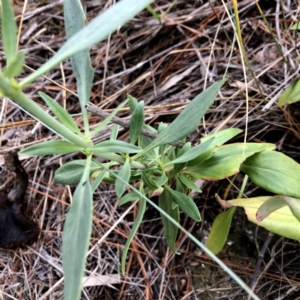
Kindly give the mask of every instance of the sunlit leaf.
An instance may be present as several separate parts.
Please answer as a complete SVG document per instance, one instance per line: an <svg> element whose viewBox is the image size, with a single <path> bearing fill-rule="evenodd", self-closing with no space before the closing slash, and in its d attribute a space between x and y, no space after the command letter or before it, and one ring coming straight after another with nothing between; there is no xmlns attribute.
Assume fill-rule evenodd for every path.
<svg viewBox="0 0 300 300"><path fill-rule="evenodd" d="M10 63L3 71L3 73L6 77L11 78L15 77L21 74L21 72L22 72L25 59L26 52L24 51L22 51L18 53L17 54L15 57Z"/></svg>
<svg viewBox="0 0 300 300"><path fill-rule="evenodd" d="M101 156L101 153L111 153L109 152L116 153L136 153L141 151L142 150L138 147L134 145L127 143L123 141L115 140L111 140L107 141L103 141L89 148L88 150L92 151L95 155L97 155Z"/></svg>

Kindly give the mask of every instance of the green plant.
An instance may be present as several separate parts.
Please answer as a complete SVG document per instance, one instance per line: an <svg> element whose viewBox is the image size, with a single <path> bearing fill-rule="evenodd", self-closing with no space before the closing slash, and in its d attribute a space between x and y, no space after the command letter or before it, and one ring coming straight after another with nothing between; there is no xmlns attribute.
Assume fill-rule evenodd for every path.
<svg viewBox="0 0 300 300"><path fill-rule="evenodd" d="M89 24L84 26L85 17L79 1L64 0L64 13L68 40L56 54L35 72L18 83L14 78L21 73L25 54L17 51L16 26L12 9L9 0L2 0L2 13L3 43L7 61L7 65L0 75L0 90L2 97L8 98L33 117L41 122L62 139L45 142L25 149L19 154L34 155L66 154L79 151L85 154L86 159L67 163L56 171L54 182L77 185L70 210L65 223L63 237L63 263L65 278L64 299L80 299L81 283L90 238L92 222L92 204L93 192L102 181L114 183L120 206L135 200L140 201L138 214L124 249L122 259L122 269L123 273L129 246L142 220L147 202L155 206L146 195L159 194L159 210L161 214L167 243L172 250L176 251L175 245L178 229L183 230L207 253L213 256L201 243L187 233L179 224L179 209L196 221L201 221L201 215L190 194L191 190L201 192L195 183L198 179L219 180L237 173L241 168L254 182L258 175L247 169L247 162L259 168L265 161L256 163L250 160L260 155L274 153L274 145L270 144L241 143L222 145L242 131L233 128L214 133L200 140L200 144L195 146L186 141L187 136L196 129L202 117L213 102L218 92L226 81L225 79L215 83L199 95L195 97L170 125L160 124L158 130L144 123L144 104L131 96L122 104L94 130L90 132L87 108L93 79L93 71L90 65L89 47L100 41L152 2L148 0L139 1L125 0L119 2ZM50 97L43 93L39 93L55 117L48 114L22 92L23 88L70 56L77 85L78 96L84 121L84 132L81 132L72 117ZM121 108L128 103L130 108L131 118L129 129L130 135L130 143L117 140L117 128L112 131L110 139L93 145L92 137L103 130ZM268 185L268 176L264 175L254 183ZM100 164L94 157L106 158L107 163ZM227 229L233 215L226 213ZM229 273L228 269L215 257L213 258ZM146 129L155 138L144 135ZM134 188L132 183L137 183L138 189ZM243 286L242 282L236 277L234 278Z"/></svg>

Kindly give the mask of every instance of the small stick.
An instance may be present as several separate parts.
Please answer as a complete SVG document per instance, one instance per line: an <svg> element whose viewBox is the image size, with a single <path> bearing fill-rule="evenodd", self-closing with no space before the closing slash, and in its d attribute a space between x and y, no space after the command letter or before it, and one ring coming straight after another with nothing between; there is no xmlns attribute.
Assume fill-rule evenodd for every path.
<svg viewBox="0 0 300 300"><path fill-rule="evenodd" d="M105 119L106 118L110 116L110 114L96 107L88 105L86 105L86 109L87 111L92 113L93 114L101 117ZM130 122L128 121L126 121L116 116L112 118L111 121L112 122L121 126L126 129L129 129L130 127ZM157 134L145 129L142 129L141 134L151 138L156 138L157 136ZM175 143L170 143L171 145L182 148L184 145L184 143L180 142L173 142Z"/></svg>

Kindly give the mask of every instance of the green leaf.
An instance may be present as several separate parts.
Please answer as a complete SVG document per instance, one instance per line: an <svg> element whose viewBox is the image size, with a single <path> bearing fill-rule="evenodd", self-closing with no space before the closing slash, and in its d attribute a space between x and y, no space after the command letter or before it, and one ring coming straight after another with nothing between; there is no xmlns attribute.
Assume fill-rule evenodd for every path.
<svg viewBox="0 0 300 300"><path fill-rule="evenodd" d="M246 143L248 144L241 143L237 143L218 147L220 148L215 149L213 155L202 163L201 164L189 167L185 171L185 173L192 175L195 180L199 179L214 180L219 180L233 175L239 172L240 166L246 158L258 152L275 149L275 145L266 143ZM243 150L245 151L243 156Z"/></svg>
<svg viewBox="0 0 300 300"><path fill-rule="evenodd" d="M72 131L80 135L81 135L81 133L76 123L66 110L53 99L47 95L42 92L39 92L40 97L44 100L49 108L54 114L62 124Z"/></svg>
<svg viewBox="0 0 300 300"><path fill-rule="evenodd" d="M300 22L299 22L297 23L295 23L291 28L290 26L290 30L300 30Z"/></svg>
<svg viewBox="0 0 300 300"><path fill-rule="evenodd" d="M163 185L168 181L168 177L166 175L164 171L158 179L157 179L156 183L159 187Z"/></svg>
<svg viewBox="0 0 300 300"><path fill-rule="evenodd" d="M135 144L138 139L138 138L141 133L144 123L144 101L140 101L136 106L134 111L132 114L130 122L130 142L131 144Z"/></svg>
<svg viewBox="0 0 300 300"><path fill-rule="evenodd" d="M15 17L11 1L9 0L1 0L1 6L2 10L1 17L2 24L1 28L2 32L2 38L3 46L7 61L7 66L9 67L11 63L15 60L17 53L17 28L15 20Z"/></svg>
<svg viewBox="0 0 300 300"><path fill-rule="evenodd" d="M141 173L141 178L143 181L145 186L146 186L151 190L155 190L160 186L157 186L157 185L151 177L147 175L143 170Z"/></svg>
<svg viewBox="0 0 300 300"><path fill-rule="evenodd" d="M300 101L300 80L298 80L295 82L284 91L281 95L278 100L278 104L281 106L287 104L294 103Z"/></svg>
<svg viewBox="0 0 300 300"><path fill-rule="evenodd" d="M109 152L116 153L136 153L141 151L141 149L140 148L136 146L123 141L115 140L111 140L107 141L103 141L87 149L91 151L96 155L102 156L101 155L101 153L111 153Z"/></svg>
<svg viewBox="0 0 300 300"><path fill-rule="evenodd" d="M94 76L94 72L91 63L89 53L89 47L88 47L82 51L77 53L71 57L71 63L74 75L75 75L77 86L77 91L80 102L81 108L84 118L84 122L86 133L88 133L89 127L88 119L88 115L85 109L86 104L88 104L89 100ZM64 0L64 14L65 26L67 38L69 40L77 33L84 28L85 24L85 15L80 0Z"/></svg>
<svg viewBox="0 0 300 300"><path fill-rule="evenodd" d="M96 177L92 183L92 185L91 185L93 193L94 193L100 184L103 180L106 174L107 174L106 170L103 169Z"/></svg>
<svg viewBox="0 0 300 300"><path fill-rule="evenodd" d="M115 124L112 128L110 136L110 140L117 140L119 128L119 125L117 124Z"/></svg>
<svg viewBox="0 0 300 300"><path fill-rule="evenodd" d="M201 220L201 216L197 207L193 200L193 199L188 196L177 191L175 191L170 188L166 185L163 187L168 190L171 194L173 198L178 205L182 210L184 212L190 217L194 220L200 222Z"/></svg>
<svg viewBox="0 0 300 300"><path fill-rule="evenodd" d="M89 180L90 166L91 158L89 157L81 180L75 191L72 204L67 216L64 227L62 242L62 250L64 277L64 300L72 300L79 299L82 286L82 279L84 272L87 252L88 250L92 226L92 210L93 206L91 186Z"/></svg>
<svg viewBox="0 0 300 300"><path fill-rule="evenodd" d="M269 195L264 197L248 198L244 198L233 200L227 201L228 205L234 206L243 207L247 215L248 220L272 232L291 239L300 240L300 224L296 217L292 213L288 206L283 207L275 211L262 221L261 222L256 219L257 212L259 207L266 201L271 197Z"/></svg>
<svg viewBox="0 0 300 300"><path fill-rule="evenodd" d="M178 205L173 206L173 197L171 193L167 190L165 188L164 191L160 194L158 203L160 208L164 211L173 219L178 223L179 223L179 210ZM162 214L161 215L162 221L165 235L167 243L170 249L175 252L176 251L175 247L175 243L177 238L178 229L177 226L172 223L167 217Z"/></svg>
<svg viewBox="0 0 300 300"><path fill-rule="evenodd" d="M66 163L56 170L54 178L54 184L58 184L73 185L78 184L81 178L88 160L85 159L83 160L77 160ZM95 162L92 161L90 167L90 172L89 176L94 172L100 168L99 164Z"/></svg>
<svg viewBox="0 0 300 300"><path fill-rule="evenodd" d="M209 140L202 143L198 145L193 147L185 152L185 153L174 160L166 164L167 165L176 163L180 163L187 162L197 157L198 156L208 148L213 141L213 138Z"/></svg>
<svg viewBox="0 0 300 300"><path fill-rule="evenodd" d="M45 155L51 155L66 154L74 152L83 150L83 148L65 141L47 141L42 143L31 146L19 152L20 155L38 156Z"/></svg>
<svg viewBox="0 0 300 300"><path fill-rule="evenodd" d="M12 78L17 76L20 75L23 69L23 67L25 59L26 52L24 51L20 51L22 52L17 53L15 57L7 67L3 70L3 74L8 78Z"/></svg>
<svg viewBox="0 0 300 300"><path fill-rule="evenodd" d="M135 220L132 228L126 242L122 255L122 264L121 262L122 268L122 273L124 276L125 272L125 268L127 255L129 248L130 245L141 223L146 209L146 205L147 201L142 198L140 198L140 205L137 216Z"/></svg>
<svg viewBox="0 0 300 300"><path fill-rule="evenodd" d="M121 206L129 202L139 200L139 196L136 192L132 191L133 192L130 192L126 194L119 199L118 206Z"/></svg>
<svg viewBox="0 0 300 300"><path fill-rule="evenodd" d="M187 187L190 189L195 191L199 193L202 193L202 190L197 187L195 183L184 174L182 173L180 173L179 176L180 181Z"/></svg>
<svg viewBox="0 0 300 300"><path fill-rule="evenodd" d="M213 140L210 146L210 147L214 148L214 147L223 145L223 144L239 134L239 133L243 132L243 130L236 128L230 128L210 134L200 139L201 143L202 143L213 138Z"/></svg>
<svg viewBox="0 0 300 300"><path fill-rule="evenodd" d="M233 215L235 211L235 207L231 207L231 208L220 214L216 217L213 223L210 233L206 242L206 246L212 253L217 254L222 250L227 239L231 224Z"/></svg>
<svg viewBox="0 0 300 300"><path fill-rule="evenodd" d="M128 95L127 98L130 110L130 114L134 114L133 113L138 103L137 99L133 97L130 95Z"/></svg>
<svg viewBox="0 0 300 300"><path fill-rule="evenodd" d="M241 171L247 174L252 181L257 185L268 191L279 194L300 198L300 166L297 162L285 155L279 152L271 151L265 151L248 158L241 166Z"/></svg>
<svg viewBox="0 0 300 300"><path fill-rule="evenodd" d="M145 150L136 156L137 158L149 150L158 146L167 144L178 141L186 137L199 126L200 121L203 116L207 110L211 105L215 99L218 92L222 86L226 81L226 78L221 81L215 83L207 89L193 99L177 117L172 123L161 132Z"/></svg>
<svg viewBox="0 0 300 300"><path fill-rule="evenodd" d="M142 0L136 1L128 0L124 0L118 2L106 10L99 16L92 21L80 31L72 36L60 49L54 56L33 73L23 80L20 84L23 87L41 76L55 67L61 62L77 53L89 48L95 44L103 40L110 34L117 30L123 25L130 20L139 12L152 2L152 0Z"/></svg>
<svg viewBox="0 0 300 300"><path fill-rule="evenodd" d="M115 182L115 188L117 196L118 197L120 198L124 192L128 184L130 177L131 173L130 162L129 164L129 159L127 158L123 166L121 167ZM123 179L124 180L119 180L118 176L119 177Z"/></svg>

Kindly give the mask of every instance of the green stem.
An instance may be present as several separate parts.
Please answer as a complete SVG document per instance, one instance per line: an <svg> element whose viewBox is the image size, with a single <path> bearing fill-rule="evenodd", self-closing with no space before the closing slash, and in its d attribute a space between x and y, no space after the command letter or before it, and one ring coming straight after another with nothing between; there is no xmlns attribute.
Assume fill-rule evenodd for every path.
<svg viewBox="0 0 300 300"><path fill-rule="evenodd" d="M14 103L29 114L35 119L43 124L58 135L64 139L74 144L84 148L88 148L92 145L90 144L67 128L46 112L32 100L27 97L22 91L17 83L13 80L9 80L0 72L0 91L3 96L13 100Z"/></svg>

